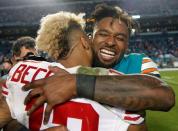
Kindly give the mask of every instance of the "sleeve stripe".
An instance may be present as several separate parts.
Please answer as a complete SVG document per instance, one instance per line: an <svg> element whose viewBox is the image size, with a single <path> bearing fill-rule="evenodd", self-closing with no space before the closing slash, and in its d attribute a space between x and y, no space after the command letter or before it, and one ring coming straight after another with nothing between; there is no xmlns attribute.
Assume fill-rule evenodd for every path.
<svg viewBox="0 0 178 131"><path fill-rule="evenodd" d="M138 121L136 120L140 119L140 116L134 117L126 116L125 115L124 120L134 121Z"/></svg>
<svg viewBox="0 0 178 131"><path fill-rule="evenodd" d="M2 93L1 94L6 97L8 94L9 90L6 85L6 83L2 85Z"/></svg>
<svg viewBox="0 0 178 131"><path fill-rule="evenodd" d="M142 74L158 74L159 76L159 70L158 72L157 64L152 61L153 60L147 57L144 57L142 61L142 65L141 70Z"/></svg>
<svg viewBox="0 0 178 131"><path fill-rule="evenodd" d="M143 59L142 64L147 63L152 61L149 59Z"/></svg>
<svg viewBox="0 0 178 131"><path fill-rule="evenodd" d="M142 64L142 68L141 69L142 71L148 68L157 68L157 66L154 62L150 61L152 62L149 62Z"/></svg>
<svg viewBox="0 0 178 131"><path fill-rule="evenodd" d="M2 95L7 96L8 94L8 92L3 90L2 91Z"/></svg>
<svg viewBox="0 0 178 131"><path fill-rule="evenodd" d="M149 68L144 70L143 69L142 74L148 74L155 71L159 71L158 70L157 68Z"/></svg>

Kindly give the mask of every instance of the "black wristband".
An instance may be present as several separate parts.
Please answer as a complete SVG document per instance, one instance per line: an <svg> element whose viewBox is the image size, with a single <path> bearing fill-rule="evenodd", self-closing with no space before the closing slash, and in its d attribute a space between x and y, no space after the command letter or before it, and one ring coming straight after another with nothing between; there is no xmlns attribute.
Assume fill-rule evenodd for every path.
<svg viewBox="0 0 178 131"><path fill-rule="evenodd" d="M77 74L76 77L77 92L77 96L80 97L87 98L93 100L94 97L94 93L95 87L96 76L89 75Z"/></svg>

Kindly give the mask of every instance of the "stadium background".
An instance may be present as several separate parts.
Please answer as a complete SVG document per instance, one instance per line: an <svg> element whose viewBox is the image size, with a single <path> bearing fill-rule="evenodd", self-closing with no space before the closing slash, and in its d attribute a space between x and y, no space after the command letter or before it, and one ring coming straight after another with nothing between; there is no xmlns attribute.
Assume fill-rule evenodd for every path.
<svg viewBox="0 0 178 131"><path fill-rule="evenodd" d="M36 37L36 32L39 26L39 22L42 17L50 13L54 13L60 11L71 11L77 13L82 12L86 12L86 20L90 23L91 20L87 19L89 15L94 8L96 4L101 3L106 3L110 5L117 5L121 7L125 10L137 20L140 24L140 33L133 31L129 44L129 48L128 52L144 53L150 57L158 64L160 69L162 69L161 74L163 79L169 83L174 89L177 95L178 93L178 71L176 67L178 67L178 0L82 0L18 0L1 0L0 3L0 69L3 59L11 57L11 49L13 41L22 36L29 36ZM178 131L178 108L177 104L169 113L147 111L147 119L148 127L149 131ZM89 34L91 31L91 26L89 23L86 30Z"/></svg>

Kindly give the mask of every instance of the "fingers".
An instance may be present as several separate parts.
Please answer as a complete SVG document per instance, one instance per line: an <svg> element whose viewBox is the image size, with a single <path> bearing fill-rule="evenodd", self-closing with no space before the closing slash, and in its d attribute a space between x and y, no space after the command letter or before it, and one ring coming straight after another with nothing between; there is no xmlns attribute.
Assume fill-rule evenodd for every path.
<svg viewBox="0 0 178 131"><path fill-rule="evenodd" d="M44 123L45 124L47 124L49 120L51 112L52 112L52 106L48 105L47 106L45 110Z"/></svg>
<svg viewBox="0 0 178 131"><path fill-rule="evenodd" d="M39 96L43 94L43 90L41 88L37 88L32 90L31 90L28 95L27 95L25 99L24 104L28 104L26 103L30 102L31 99L35 97Z"/></svg>
<svg viewBox="0 0 178 131"><path fill-rule="evenodd" d="M37 88L43 86L45 83L45 79L39 79L41 80L36 80L22 87L22 89L23 91L27 91L31 89Z"/></svg>
<svg viewBox="0 0 178 131"><path fill-rule="evenodd" d="M29 110L28 109L27 115L30 115L33 111L34 113L34 109L35 110L43 104L45 103L46 99L44 96L41 96L37 98L35 102Z"/></svg>

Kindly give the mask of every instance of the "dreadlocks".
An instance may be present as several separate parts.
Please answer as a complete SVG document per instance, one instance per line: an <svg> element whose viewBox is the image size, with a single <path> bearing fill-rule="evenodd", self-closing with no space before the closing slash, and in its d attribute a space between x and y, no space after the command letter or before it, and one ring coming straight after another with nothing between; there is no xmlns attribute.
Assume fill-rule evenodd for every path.
<svg viewBox="0 0 178 131"><path fill-rule="evenodd" d="M129 33L130 35L131 31L133 28L138 30L138 23L135 23L137 22L133 20L131 16L127 15L129 14L123 10L119 7L118 6L114 7L104 4L100 4L96 6L94 11L92 13L91 19L94 19L96 24L98 22L102 19L106 17L111 17L116 18L125 23L128 28Z"/></svg>

